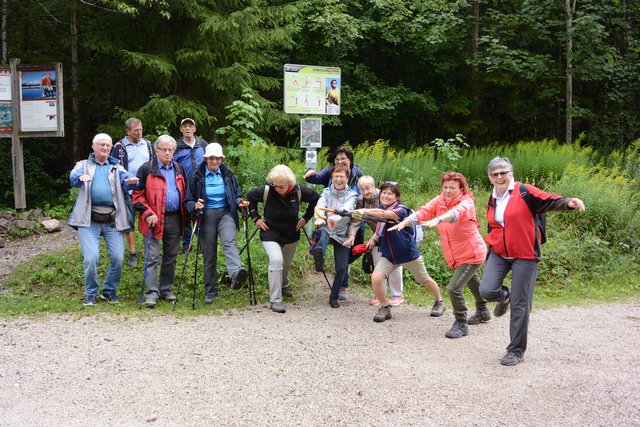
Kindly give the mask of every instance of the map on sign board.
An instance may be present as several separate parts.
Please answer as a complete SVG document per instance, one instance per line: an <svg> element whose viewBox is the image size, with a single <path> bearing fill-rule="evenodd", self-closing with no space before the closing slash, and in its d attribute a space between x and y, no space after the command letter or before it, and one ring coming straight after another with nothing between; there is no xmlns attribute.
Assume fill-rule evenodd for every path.
<svg viewBox="0 0 640 427"><path fill-rule="evenodd" d="M321 119L317 118L302 118L300 121L301 136L300 139L302 148L322 148L322 123Z"/></svg>
<svg viewBox="0 0 640 427"><path fill-rule="evenodd" d="M297 114L339 115L341 102L341 71L339 67L330 67L290 64L284 64L284 113Z"/></svg>

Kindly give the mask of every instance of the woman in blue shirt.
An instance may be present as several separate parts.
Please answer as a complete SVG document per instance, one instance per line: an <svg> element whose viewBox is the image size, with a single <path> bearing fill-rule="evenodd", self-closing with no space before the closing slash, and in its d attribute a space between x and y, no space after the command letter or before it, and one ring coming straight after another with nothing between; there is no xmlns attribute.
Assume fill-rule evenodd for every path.
<svg viewBox="0 0 640 427"><path fill-rule="evenodd" d="M206 148L204 159L195 172L190 181L188 196L185 200L185 207L192 217L196 214L200 214L199 227L199 244L203 255L205 291L204 304L212 304L218 292L217 270L217 243L219 235L224 255L227 271L231 280L232 289L240 289L248 275L246 270L242 267L236 240L236 233L239 227L238 208L248 207L248 202L242 200L242 191L234 174L223 162L224 157L221 145L217 143L210 143Z"/></svg>

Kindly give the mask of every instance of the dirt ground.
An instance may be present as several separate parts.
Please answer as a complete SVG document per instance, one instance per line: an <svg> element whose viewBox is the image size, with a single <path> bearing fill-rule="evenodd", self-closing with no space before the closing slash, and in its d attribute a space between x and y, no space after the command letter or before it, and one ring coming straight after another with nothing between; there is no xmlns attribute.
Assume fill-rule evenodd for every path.
<svg viewBox="0 0 640 427"><path fill-rule="evenodd" d="M529 330L529 346L524 362L514 367L502 367L499 362L508 340L508 315L471 328L469 336L455 341L443 337L453 320L450 306L442 318L430 318L427 310L405 304L393 309L393 319L379 325L371 321L375 311L363 296L354 295L338 309L328 307L326 286L316 274L307 276L304 293L287 306L287 314L274 314L265 305L194 318L130 316L88 313L0 320L0 425L232 425L313 426L452 425L459 426L554 425L640 425L640 304L630 303L593 305L574 308L534 309Z"/></svg>

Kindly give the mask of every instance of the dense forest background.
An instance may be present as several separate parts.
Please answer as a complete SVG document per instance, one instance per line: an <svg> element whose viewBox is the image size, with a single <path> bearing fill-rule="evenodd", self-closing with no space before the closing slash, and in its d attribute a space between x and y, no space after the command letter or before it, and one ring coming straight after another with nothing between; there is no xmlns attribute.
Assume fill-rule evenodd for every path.
<svg viewBox="0 0 640 427"><path fill-rule="evenodd" d="M32 207L68 190L67 173L72 164L89 153L92 134L105 130L117 139L123 135L123 121L132 115L142 119L147 136L167 132L177 137L179 119L193 116L204 139L230 144L217 130L232 125L229 105L242 98L253 108L250 125L262 141L279 146L297 147L300 117L282 113L282 76L285 62L342 67L342 115L323 119L323 143L331 147L348 142L353 146L382 139L397 148L426 147L432 140L462 134L471 147L550 139L587 146L604 154L627 147L640 133L640 2L631 0L300 0L2 0L3 62L15 57L25 64L63 62L64 71L65 139L24 139L28 205ZM2 139L0 145L0 206L13 205L9 139Z"/></svg>

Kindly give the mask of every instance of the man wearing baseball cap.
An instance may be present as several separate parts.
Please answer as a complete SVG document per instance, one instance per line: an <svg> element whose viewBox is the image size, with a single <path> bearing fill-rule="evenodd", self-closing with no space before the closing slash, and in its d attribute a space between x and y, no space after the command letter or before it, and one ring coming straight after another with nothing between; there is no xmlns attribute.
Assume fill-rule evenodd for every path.
<svg viewBox="0 0 640 427"><path fill-rule="evenodd" d="M200 214L199 228L200 226L199 239L200 248L203 254L205 294L204 303L209 304L213 303L218 292L218 286L216 270L217 256L217 242L219 236L224 255L227 271L231 280L232 289L240 289L247 278L247 271L242 267L236 240L236 233L239 228L238 209L248 207L248 202L242 200L242 191L234 174L223 162L225 156L220 144L214 142L207 145L204 157L205 161L198 167L190 181L188 195L184 202L187 210L192 216Z"/></svg>
<svg viewBox="0 0 640 427"><path fill-rule="evenodd" d="M196 124L194 119L188 117L181 120L180 125L180 130L182 137L178 139L176 149L173 160L181 164L188 182L190 181L196 169L202 162L205 149L207 145L207 141L196 136ZM189 245L189 241L192 231L190 223L187 222L182 240L183 251L187 249Z"/></svg>

